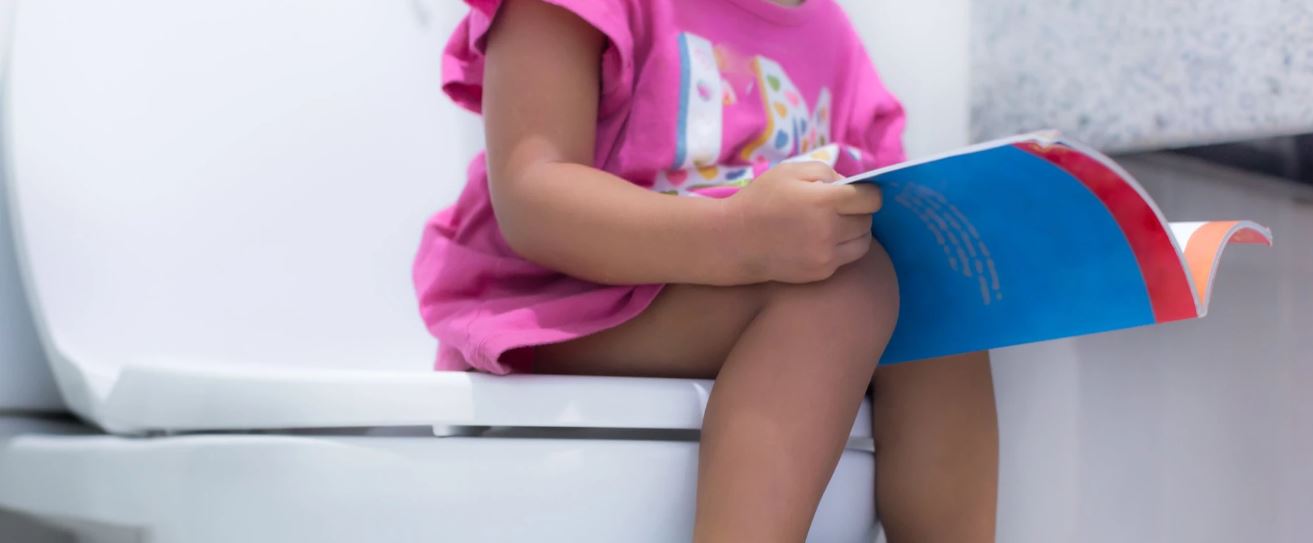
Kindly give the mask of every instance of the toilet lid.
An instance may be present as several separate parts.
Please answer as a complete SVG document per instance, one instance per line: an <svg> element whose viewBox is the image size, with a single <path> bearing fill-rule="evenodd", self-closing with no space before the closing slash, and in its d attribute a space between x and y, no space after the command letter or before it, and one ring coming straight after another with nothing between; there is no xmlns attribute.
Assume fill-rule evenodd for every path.
<svg viewBox="0 0 1313 543"><path fill-rule="evenodd" d="M52 362L66 399L80 414L104 424L103 411L126 367L276 371L337 369L427 372L436 348L418 318L408 270L425 218L454 198L462 183L465 164L481 145L477 119L450 106L440 90L440 54L462 6L441 1L369 2L338 0L191 2L136 0L115 2L19 2L4 113L11 207L41 333L50 340Z"/></svg>
<svg viewBox="0 0 1313 543"><path fill-rule="evenodd" d="M0 376L0 411L12 410L23 411L63 411L64 407L54 384L49 367L42 352L23 293L9 229L9 218L6 211L4 191L0 190Z"/></svg>
<svg viewBox="0 0 1313 543"><path fill-rule="evenodd" d="M4 179L5 172L0 172L0 376L0 411L62 411L64 408L41 350L24 295L13 245ZM0 3L0 59L0 81L7 75L10 42L15 2Z"/></svg>
<svg viewBox="0 0 1313 543"><path fill-rule="evenodd" d="M483 145L478 120L450 105L440 91L440 54L463 8L459 3L434 0L399 2L321 0L194 2L69 0L19 3L4 118L8 121L4 141L21 265L60 388L72 409L110 431L183 430L441 424L698 428L710 383L702 381L534 376L505 378L429 371L436 347L420 323L409 279L410 265L424 220L458 193L467 161Z"/></svg>

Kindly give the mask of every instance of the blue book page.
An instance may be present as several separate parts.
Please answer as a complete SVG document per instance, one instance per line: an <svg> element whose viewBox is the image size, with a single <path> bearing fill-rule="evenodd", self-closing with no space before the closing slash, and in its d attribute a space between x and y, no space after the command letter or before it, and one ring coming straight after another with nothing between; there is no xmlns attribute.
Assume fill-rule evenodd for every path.
<svg viewBox="0 0 1313 543"><path fill-rule="evenodd" d="M1143 325L1155 322L1142 274L1123 232L1102 203L1081 182L1056 165L1011 145L1003 145L854 178L883 187L884 207L874 215L872 231L890 255L898 277L901 297L899 320L881 363L894 363Z"/></svg>

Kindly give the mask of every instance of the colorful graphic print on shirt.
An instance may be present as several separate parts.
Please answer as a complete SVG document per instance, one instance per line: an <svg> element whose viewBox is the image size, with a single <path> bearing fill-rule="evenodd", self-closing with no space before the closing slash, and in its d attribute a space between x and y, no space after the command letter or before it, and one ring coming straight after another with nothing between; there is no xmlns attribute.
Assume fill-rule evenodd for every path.
<svg viewBox="0 0 1313 543"><path fill-rule="evenodd" d="M811 108L783 67L775 61L760 55L751 56L747 62L753 82L747 91L759 93L765 122L759 134L730 157L730 163L721 163L725 108L735 106L741 100L726 77L726 58L735 54L699 36L686 32L679 35L680 75L681 82L675 152L670 169L657 175L653 189L664 193L711 197L726 197L775 164L791 160L819 160L833 166L843 153L860 153L855 149L832 145L830 132L831 110L831 91L823 86Z"/></svg>

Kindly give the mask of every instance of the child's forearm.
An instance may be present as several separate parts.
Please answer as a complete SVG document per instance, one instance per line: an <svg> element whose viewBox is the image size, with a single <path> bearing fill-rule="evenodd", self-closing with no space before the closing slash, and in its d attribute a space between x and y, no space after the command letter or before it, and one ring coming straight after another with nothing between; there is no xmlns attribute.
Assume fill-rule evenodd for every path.
<svg viewBox="0 0 1313 543"><path fill-rule="evenodd" d="M730 223L720 200L680 197L651 192L605 172L578 164L562 162L544 162L525 167L493 184L493 200L499 225L509 245L524 258L582 279L608 284L682 283L726 285L756 282L745 270L734 250Z"/></svg>

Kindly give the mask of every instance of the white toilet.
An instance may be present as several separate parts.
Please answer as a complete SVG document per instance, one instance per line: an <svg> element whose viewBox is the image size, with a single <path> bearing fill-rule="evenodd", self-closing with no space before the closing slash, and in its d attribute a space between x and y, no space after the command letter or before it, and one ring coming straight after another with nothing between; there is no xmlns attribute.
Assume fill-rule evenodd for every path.
<svg viewBox="0 0 1313 543"><path fill-rule="evenodd" d="M12 277L8 244L0 244L0 373L0 508L70 531L81 541L221 542L242 541L478 541L665 542L686 540L691 530L698 430L711 382L667 379L487 375L430 372L435 346L419 322L408 271L423 220L459 191L466 160L482 145L477 120L450 106L439 90L441 48L461 9L455 2L311 0L196 2L141 0L115 2L30 0L17 3L4 82L3 141L7 207L22 284ZM868 406L864 406L813 526L812 542L869 542L875 538ZM60 405L44 380L47 361L64 404L86 423L37 415ZM41 349L20 303L26 294Z"/></svg>

